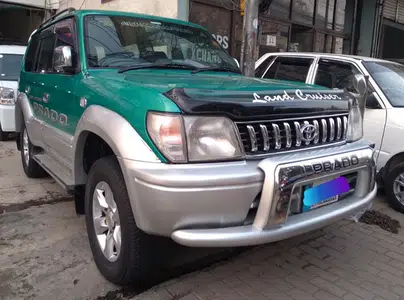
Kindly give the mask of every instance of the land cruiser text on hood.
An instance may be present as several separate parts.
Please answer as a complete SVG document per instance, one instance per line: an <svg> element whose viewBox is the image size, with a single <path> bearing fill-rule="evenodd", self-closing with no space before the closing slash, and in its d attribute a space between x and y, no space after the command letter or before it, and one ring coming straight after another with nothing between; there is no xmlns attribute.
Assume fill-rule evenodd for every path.
<svg viewBox="0 0 404 300"><path fill-rule="evenodd" d="M339 90L328 90L315 86L283 81L274 81L243 77L234 59L227 54L206 30L195 24L174 20L122 12L68 9L46 21L31 36L22 67L16 109L17 147L21 151L22 165L27 177L40 177L49 174L75 196L77 212L85 213L89 240L97 268L109 280L118 284L138 283L156 271L166 253L162 243L170 238L180 244L192 247L226 247L254 245L282 240L323 226L366 209L376 194L374 151L371 143L362 139L361 97ZM363 78L357 77L356 84L359 88Z"/></svg>

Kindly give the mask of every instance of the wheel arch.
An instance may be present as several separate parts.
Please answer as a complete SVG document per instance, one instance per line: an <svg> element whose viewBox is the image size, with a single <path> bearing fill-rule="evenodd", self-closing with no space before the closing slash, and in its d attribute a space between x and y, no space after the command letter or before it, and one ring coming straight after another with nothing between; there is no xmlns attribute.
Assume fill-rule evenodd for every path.
<svg viewBox="0 0 404 300"><path fill-rule="evenodd" d="M94 135L100 138L112 151L114 155L121 158L138 161L161 162L158 158L136 131L122 116L104 107L97 105L92 105L85 110L77 126L75 136L73 142L73 170L74 182L78 185L86 184L87 176L83 164L85 146L88 138Z"/></svg>
<svg viewBox="0 0 404 300"><path fill-rule="evenodd" d="M383 168L382 175L382 179L384 179L390 171L396 165L401 162L404 162L404 151L400 152L395 154L388 160Z"/></svg>

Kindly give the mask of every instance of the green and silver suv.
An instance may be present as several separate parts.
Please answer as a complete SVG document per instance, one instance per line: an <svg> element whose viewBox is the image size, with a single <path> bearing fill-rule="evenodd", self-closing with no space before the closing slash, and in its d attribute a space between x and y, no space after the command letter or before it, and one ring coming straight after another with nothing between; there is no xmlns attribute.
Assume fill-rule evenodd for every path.
<svg viewBox="0 0 404 300"><path fill-rule="evenodd" d="M359 103L362 98L341 90L331 90L307 84L243 77L236 63L204 28L188 22L122 12L68 9L42 24L31 36L22 67L16 109L17 147L21 151L22 165L27 177L40 177L49 174L68 190L75 194L76 208L86 214L88 237L97 267L106 278L118 284L136 283L154 272L164 251L160 243L168 237L180 244L192 247L226 247L256 245L285 239L324 226L341 218L348 217L368 208L376 193L374 152L372 143L362 139L362 117ZM363 94L366 84L359 76L356 82L359 96Z"/></svg>

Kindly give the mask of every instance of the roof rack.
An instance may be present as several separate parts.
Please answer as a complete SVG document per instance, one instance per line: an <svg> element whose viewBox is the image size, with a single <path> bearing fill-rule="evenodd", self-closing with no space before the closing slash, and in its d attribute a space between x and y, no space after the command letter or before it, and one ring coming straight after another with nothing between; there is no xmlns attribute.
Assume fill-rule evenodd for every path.
<svg viewBox="0 0 404 300"><path fill-rule="evenodd" d="M65 9L54 15L42 23L38 28L38 29L41 28L50 22L54 20L58 17L59 17L64 14L67 14L76 10L76 9L71 7L66 9Z"/></svg>

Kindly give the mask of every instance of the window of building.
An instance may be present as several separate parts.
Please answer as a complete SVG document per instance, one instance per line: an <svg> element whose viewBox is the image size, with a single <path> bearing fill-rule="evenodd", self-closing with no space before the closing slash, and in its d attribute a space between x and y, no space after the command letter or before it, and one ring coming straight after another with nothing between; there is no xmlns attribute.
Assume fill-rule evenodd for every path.
<svg viewBox="0 0 404 300"><path fill-rule="evenodd" d="M334 14L335 0L328 0L328 6L327 19L327 23L326 28L329 29L333 29L334 27Z"/></svg>
<svg viewBox="0 0 404 300"><path fill-rule="evenodd" d="M313 24L314 16L314 1L312 0L293 0L292 9L292 19L297 22L305 24L311 25Z"/></svg>
<svg viewBox="0 0 404 300"><path fill-rule="evenodd" d="M289 19L290 17L290 10L291 0L273 0L268 11L269 16L273 16L276 18L285 19Z"/></svg>
<svg viewBox="0 0 404 300"><path fill-rule="evenodd" d="M316 18L315 23L316 27L321 28L325 28L325 24L327 8L327 4L328 0L317 0L317 7Z"/></svg>
<svg viewBox="0 0 404 300"><path fill-rule="evenodd" d="M345 13L346 4L346 0L337 0L336 6L335 21L335 25L334 30L338 32L342 32L344 31Z"/></svg>
<svg viewBox="0 0 404 300"><path fill-rule="evenodd" d="M312 28L293 24L291 28L291 40L289 46L289 51L294 52L311 52L313 49L313 36L314 32Z"/></svg>
<svg viewBox="0 0 404 300"><path fill-rule="evenodd" d="M311 65L314 59L305 58L285 57L278 57L264 76L264 78L272 79L287 80L292 81L305 82Z"/></svg>

